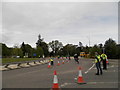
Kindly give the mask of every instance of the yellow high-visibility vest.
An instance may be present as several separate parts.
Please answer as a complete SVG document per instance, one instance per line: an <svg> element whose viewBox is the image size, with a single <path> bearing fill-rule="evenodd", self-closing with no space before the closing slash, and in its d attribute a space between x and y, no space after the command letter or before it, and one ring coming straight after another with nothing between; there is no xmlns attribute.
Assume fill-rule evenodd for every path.
<svg viewBox="0 0 120 90"><path fill-rule="evenodd" d="M107 59L107 55L105 54L101 54L101 56L103 59L103 60Z"/></svg>
<svg viewBox="0 0 120 90"><path fill-rule="evenodd" d="M50 61L53 61L53 59L50 59Z"/></svg>
<svg viewBox="0 0 120 90"><path fill-rule="evenodd" d="M95 63L97 63L101 61L100 55L96 55L97 59L95 58ZM97 59L98 59L98 60Z"/></svg>

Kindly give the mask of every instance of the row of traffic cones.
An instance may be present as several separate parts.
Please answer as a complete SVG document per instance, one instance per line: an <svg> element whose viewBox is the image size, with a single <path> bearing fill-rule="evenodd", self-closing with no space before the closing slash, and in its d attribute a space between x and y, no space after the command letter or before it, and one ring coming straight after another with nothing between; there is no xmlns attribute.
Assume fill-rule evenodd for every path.
<svg viewBox="0 0 120 90"><path fill-rule="evenodd" d="M49 61L48 66L48 68L51 68L51 63ZM60 62L58 60L57 66L60 66ZM62 64L65 64L64 60L63 59Z"/></svg>
<svg viewBox="0 0 120 90"><path fill-rule="evenodd" d="M53 83L52 90L59 90L60 87L59 87L57 75L56 69L54 72L54 76ZM77 83L80 84L85 84L85 80L84 82L82 75L81 67L78 67L79 73L77 79Z"/></svg>

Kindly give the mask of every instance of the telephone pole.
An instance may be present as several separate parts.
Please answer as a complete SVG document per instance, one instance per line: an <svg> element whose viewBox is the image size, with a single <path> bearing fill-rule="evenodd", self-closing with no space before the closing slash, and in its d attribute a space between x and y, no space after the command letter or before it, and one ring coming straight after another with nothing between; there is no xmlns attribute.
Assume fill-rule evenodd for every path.
<svg viewBox="0 0 120 90"><path fill-rule="evenodd" d="M89 32L89 36L87 36L89 43L89 48L91 43L90 38L90 34Z"/></svg>

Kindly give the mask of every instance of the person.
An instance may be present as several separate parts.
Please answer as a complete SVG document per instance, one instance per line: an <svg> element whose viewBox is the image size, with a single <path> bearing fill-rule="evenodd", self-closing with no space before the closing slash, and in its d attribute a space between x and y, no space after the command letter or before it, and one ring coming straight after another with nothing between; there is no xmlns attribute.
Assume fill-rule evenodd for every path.
<svg viewBox="0 0 120 90"><path fill-rule="evenodd" d="M74 56L74 59L79 65L78 56L76 53Z"/></svg>
<svg viewBox="0 0 120 90"><path fill-rule="evenodd" d="M103 70L107 70L107 64L106 63L107 59L107 55L103 53L102 55L101 53L101 58L103 65Z"/></svg>
<svg viewBox="0 0 120 90"><path fill-rule="evenodd" d="M58 59L60 59L60 56L58 54Z"/></svg>
<svg viewBox="0 0 120 90"><path fill-rule="evenodd" d="M68 59L67 55L66 58L67 59Z"/></svg>
<svg viewBox="0 0 120 90"><path fill-rule="evenodd" d="M54 62L52 58L50 60L51 65L53 66L54 64Z"/></svg>
<svg viewBox="0 0 120 90"><path fill-rule="evenodd" d="M99 52L95 52L95 62L97 70L96 76L97 75L101 74L102 75L103 74L101 66L101 58L99 54L97 53Z"/></svg>
<svg viewBox="0 0 120 90"><path fill-rule="evenodd" d="M70 57L70 55L68 55L68 59L71 60Z"/></svg>

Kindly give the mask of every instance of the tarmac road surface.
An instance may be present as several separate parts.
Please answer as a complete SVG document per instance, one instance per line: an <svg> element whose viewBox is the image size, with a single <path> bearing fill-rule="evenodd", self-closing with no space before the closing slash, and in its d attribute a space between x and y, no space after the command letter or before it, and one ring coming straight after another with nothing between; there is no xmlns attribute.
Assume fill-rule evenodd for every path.
<svg viewBox="0 0 120 90"><path fill-rule="evenodd" d="M78 65L73 59L68 62L67 63L65 59L65 64L62 64L62 60L60 60L60 66L57 66L57 59L54 60L54 66L51 68L47 68L48 64L33 66L35 67L24 68L7 71L4 71L2 72L3 76L2 80L3 84L2 83L3 88L51 88L53 84L53 79L54 75L53 74L55 69L57 72L58 81L60 88L118 88L118 60L109 60L108 70L104 70L103 73L103 75L98 75L100 76L95 75L96 71L95 65L94 67L93 65L93 61L92 59L88 59L80 58L79 62L81 63ZM83 85L77 84L78 70L78 66L80 66L82 67L82 74L83 78L86 83L87 84L81 84Z"/></svg>

